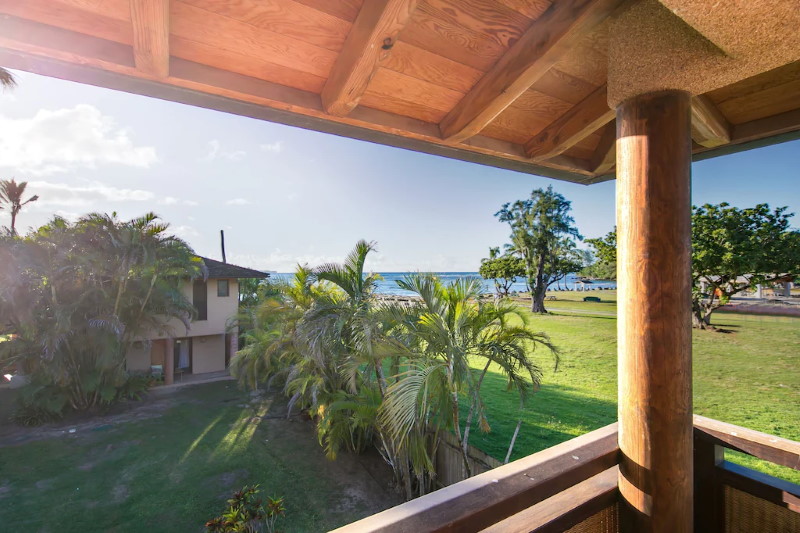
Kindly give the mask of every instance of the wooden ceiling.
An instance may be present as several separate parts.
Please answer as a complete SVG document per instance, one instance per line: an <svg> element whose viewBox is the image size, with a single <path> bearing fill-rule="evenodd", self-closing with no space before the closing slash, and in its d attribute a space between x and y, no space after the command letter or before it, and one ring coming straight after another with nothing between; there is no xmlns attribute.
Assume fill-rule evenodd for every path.
<svg viewBox="0 0 800 533"><path fill-rule="evenodd" d="M614 113L607 104L609 20L625 1L615 0L402 0L0 0L0 65L13 68L470 161L583 183L592 183L614 177ZM795 62L693 98L693 124L696 158L701 158L800 136L800 62Z"/></svg>

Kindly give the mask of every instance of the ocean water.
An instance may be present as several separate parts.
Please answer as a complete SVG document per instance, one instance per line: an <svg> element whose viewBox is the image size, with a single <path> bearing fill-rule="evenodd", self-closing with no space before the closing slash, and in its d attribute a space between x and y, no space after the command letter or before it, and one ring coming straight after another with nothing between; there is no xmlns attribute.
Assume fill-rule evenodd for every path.
<svg viewBox="0 0 800 533"><path fill-rule="evenodd" d="M377 285L377 293L389 295L409 295L413 293L402 289L397 285L397 281L412 273L406 272L385 272L379 273L382 278ZM477 272L435 272L434 274L445 283L450 283L459 278L481 278ZM565 280L551 286L549 290L575 290L580 287L577 276L569 275ZM606 289L616 289L616 281L594 281L590 284L588 283L583 287L587 290ZM519 279L512 286L511 291L518 292L523 292L527 290L525 280ZM484 293L493 293L495 289L492 280L483 280ZM271 274L272 279L289 279L294 274L288 273Z"/></svg>

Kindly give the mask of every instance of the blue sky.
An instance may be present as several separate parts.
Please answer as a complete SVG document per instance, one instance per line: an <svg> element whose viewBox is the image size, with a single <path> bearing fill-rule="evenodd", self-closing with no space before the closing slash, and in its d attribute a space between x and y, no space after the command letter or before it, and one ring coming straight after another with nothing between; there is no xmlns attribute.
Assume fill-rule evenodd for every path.
<svg viewBox="0 0 800 533"><path fill-rule="evenodd" d="M124 219L152 210L160 215L202 255L219 258L219 229L225 229L228 261L255 268L289 271L295 263L340 260L359 238L378 241L378 251L368 266L375 271L474 271L489 247L504 244L509 231L492 216L503 203L526 197L533 188L551 185L572 202L576 223L586 238L601 236L614 227L614 181L588 187L367 143L119 92L18 72L19 88L0 95L0 177L30 181L29 191L42 198L19 216L19 230L40 225L55 213L72 218L91 211L115 211ZM762 202L800 212L800 140L698 163L693 166L693 203L727 202L743 207ZM0 224L8 224L8 216L0 210Z"/></svg>

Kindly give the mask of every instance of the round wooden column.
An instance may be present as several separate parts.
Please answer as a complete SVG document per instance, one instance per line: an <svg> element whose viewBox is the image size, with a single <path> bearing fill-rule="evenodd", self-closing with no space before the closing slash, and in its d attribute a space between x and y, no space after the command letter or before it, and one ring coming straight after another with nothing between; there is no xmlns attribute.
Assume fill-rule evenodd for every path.
<svg viewBox="0 0 800 533"><path fill-rule="evenodd" d="M666 91L634 97L621 103L617 109L618 326L619 389L619 441L622 454L619 479L622 498L620 513L622 532L692 532L693 504L690 242L691 197L690 192L691 139L690 132L690 94L680 91Z"/></svg>

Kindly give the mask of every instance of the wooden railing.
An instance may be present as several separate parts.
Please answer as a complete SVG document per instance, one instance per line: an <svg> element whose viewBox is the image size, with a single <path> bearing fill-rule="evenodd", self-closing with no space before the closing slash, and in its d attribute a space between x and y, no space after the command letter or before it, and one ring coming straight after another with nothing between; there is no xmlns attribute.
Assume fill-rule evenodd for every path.
<svg viewBox="0 0 800 533"><path fill-rule="evenodd" d="M336 533L393 532L418 533L432 531L464 532L481 530L494 526L495 531L563 531L606 508L615 505L617 500L617 466L619 458L616 423L468 479L338 529Z"/></svg>
<svg viewBox="0 0 800 533"><path fill-rule="evenodd" d="M800 531L800 485L765 474L725 460L724 449L741 452L778 465L800 470L800 443L737 426L695 415L694 420L695 460L694 464L695 480L695 531L714 533L722 532L769 531Z"/></svg>
<svg viewBox="0 0 800 533"><path fill-rule="evenodd" d="M577 525L580 531L614 533L618 531L618 479L620 454L616 423L458 483L338 529L335 533L397 532L420 533L432 531L463 532L487 531L496 532L564 532ZM700 533L791 532L800 531L800 486L724 460L724 449L742 452L776 464L800 470L800 443L699 416L694 416L695 531Z"/></svg>

